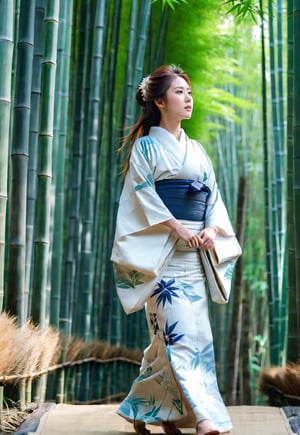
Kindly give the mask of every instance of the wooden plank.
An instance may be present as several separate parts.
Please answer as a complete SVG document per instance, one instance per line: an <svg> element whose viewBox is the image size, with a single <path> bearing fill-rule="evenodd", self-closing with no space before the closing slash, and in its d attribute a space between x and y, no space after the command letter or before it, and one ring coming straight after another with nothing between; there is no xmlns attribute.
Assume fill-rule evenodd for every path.
<svg viewBox="0 0 300 435"><path fill-rule="evenodd" d="M118 435L135 434L132 425L116 414L116 409L118 405L75 405L61 404L51 409L41 420L41 422L36 432L27 433L30 435L61 435L65 434L76 435ZM230 435L251 435L255 434L272 435L289 435L293 434L289 427L289 423L280 408L257 406L236 406L227 408L234 424L234 428ZM148 426L152 434L163 434L162 430L158 427L152 426ZM183 434L188 435L195 435L194 429L182 429Z"/></svg>

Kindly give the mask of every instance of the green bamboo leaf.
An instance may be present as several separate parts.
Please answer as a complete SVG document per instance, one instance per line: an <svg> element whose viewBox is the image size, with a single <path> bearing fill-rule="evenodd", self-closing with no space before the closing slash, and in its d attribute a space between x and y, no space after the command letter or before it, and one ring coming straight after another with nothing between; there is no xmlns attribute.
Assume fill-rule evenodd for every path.
<svg viewBox="0 0 300 435"><path fill-rule="evenodd" d="M174 12L176 5L177 5L181 3L187 4L189 2L186 0L152 0L152 4L153 3L160 1L162 2L162 8L166 8L164 7L169 6Z"/></svg>

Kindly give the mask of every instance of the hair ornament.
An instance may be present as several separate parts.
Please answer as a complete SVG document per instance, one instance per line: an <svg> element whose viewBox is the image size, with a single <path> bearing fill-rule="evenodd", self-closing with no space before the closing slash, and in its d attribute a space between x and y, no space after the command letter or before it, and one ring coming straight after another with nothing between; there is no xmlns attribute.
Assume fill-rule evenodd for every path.
<svg viewBox="0 0 300 435"><path fill-rule="evenodd" d="M147 77L144 77L138 87L139 91L140 90L143 100L146 101L147 95L147 85L149 78L149 76L145 76Z"/></svg>

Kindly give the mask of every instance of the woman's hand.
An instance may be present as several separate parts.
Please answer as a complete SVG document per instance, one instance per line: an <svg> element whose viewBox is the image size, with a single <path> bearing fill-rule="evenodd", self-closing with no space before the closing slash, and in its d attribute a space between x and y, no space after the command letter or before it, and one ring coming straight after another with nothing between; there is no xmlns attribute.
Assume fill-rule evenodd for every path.
<svg viewBox="0 0 300 435"><path fill-rule="evenodd" d="M167 226L173 230L179 239L185 242L186 246L190 248L199 248L204 250L208 250L214 246L214 240L218 230L216 227L207 227L197 234L190 230L184 227L180 222L175 219L171 219L162 223Z"/></svg>
<svg viewBox="0 0 300 435"><path fill-rule="evenodd" d="M208 250L214 247L214 243L217 232L218 234L218 229L217 227L209 226L205 228L197 235L201 238L202 243L201 246L198 246L203 250Z"/></svg>
<svg viewBox="0 0 300 435"><path fill-rule="evenodd" d="M191 248L199 248L202 243L200 235L184 227L179 221L174 218L164 222L162 224L172 229L175 233L178 238L184 242L185 242L186 246L190 247Z"/></svg>
<svg viewBox="0 0 300 435"><path fill-rule="evenodd" d="M182 225L180 224L176 230L175 228L175 232L181 241L185 242L185 243L187 247L192 248L200 248L202 245L202 240L200 236L200 234L198 234L186 228Z"/></svg>

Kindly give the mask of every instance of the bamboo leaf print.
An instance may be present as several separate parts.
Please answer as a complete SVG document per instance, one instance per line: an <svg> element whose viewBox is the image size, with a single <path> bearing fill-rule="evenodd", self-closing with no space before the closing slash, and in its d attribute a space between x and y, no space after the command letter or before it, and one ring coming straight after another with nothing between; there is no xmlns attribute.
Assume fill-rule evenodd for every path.
<svg viewBox="0 0 300 435"><path fill-rule="evenodd" d="M203 298L203 297L197 294L193 294L191 291L193 288L193 286L183 281L178 280L178 283L184 294L188 300L192 303L196 302Z"/></svg>
<svg viewBox="0 0 300 435"><path fill-rule="evenodd" d="M201 366L200 365L200 353L198 348L196 348L193 354L192 360L191 361L191 365L194 371L197 367Z"/></svg>
<svg viewBox="0 0 300 435"><path fill-rule="evenodd" d="M145 371L137 377L136 381L138 382L141 381L150 377L152 373L152 369L151 367L147 367Z"/></svg>
<svg viewBox="0 0 300 435"><path fill-rule="evenodd" d="M149 412L144 414L143 416L146 421L147 421L148 417L152 422L154 418L154 420L155 420L161 408L161 406L157 407L154 406ZM159 421L159 419L156 420Z"/></svg>
<svg viewBox="0 0 300 435"><path fill-rule="evenodd" d="M215 370L215 365L214 354L213 343L211 342L206 346L204 347L200 353L200 364L202 369L207 373Z"/></svg>
<svg viewBox="0 0 300 435"><path fill-rule="evenodd" d="M151 298L157 295L159 295L156 303L157 307L159 306L162 301L163 307L164 307L167 301L171 304L172 304L172 297L174 297L178 298L180 296L175 292L181 288L172 285L176 282L174 281L176 280L172 279L167 282L163 279L158 283L158 287L156 288L151 296Z"/></svg>
<svg viewBox="0 0 300 435"><path fill-rule="evenodd" d="M152 330L153 330L153 334L155 335L159 329L159 326L157 317L156 313L149 313L150 322Z"/></svg>
<svg viewBox="0 0 300 435"><path fill-rule="evenodd" d="M139 407L144 405L147 404L147 400L144 398L139 398L134 396L130 396L122 402L120 408L126 414L130 413L130 409L131 411L132 409L134 418L138 415L139 411Z"/></svg>
<svg viewBox="0 0 300 435"><path fill-rule="evenodd" d="M224 277L225 279L230 280L232 279L233 271L235 262L230 262L232 263L229 263L225 272Z"/></svg>
<svg viewBox="0 0 300 435"><path fill-rule="evenodd" d="M135 191L141 190L141 189L153 186L154 184L153 176L150 172L148 175L147 173L146 179L145 181L135 186Z"/></svg>
<svg viewBox="0 0 300 435"><path fill-rule="evenodd" d="M180 334L174 333L173 332L175 328L178 323L178 321L174 322L173 324L169 326L167 320L164 333L165 343L169 345L173 345L178 341L184 336L184 334Z"/></svg>
<svg viewBox="0 0 300 435"><path fill-rule="evenodd" d="M149 405L154 405L156 401L155 397L154 396L150 396L150 397L147 402Z"/></svg>
<svg viewBox="0 0 300 435"><path fill-rule="evenodd" d="M181 399L174 399L173 398L172 403L180 414L183 415L183 404Z"/></svg>
<svg viewBox="0 0 300 435"><path fill-rule="evenodd" d="M208 180L208 176L206 170L203 175L203 180L201 181L206 182Z"/></svg>
<svg viewBox="0 0 300 435"><path fill-rule="evenodd" d="M146 137L141 138L139 142L140 150L147 163L150 164L151 160L151 155L150 151L156 155L157 155L157 150L152 140L149 136L144 136Z"/></svg>
<svg viewBox="0 0 300 435"><path fill-rule="evenodd" d="M140 279L144 276L141 273L135 270L133 270L128 273L128 277L119 275L117 276L116 283L119 288L129 289L130 288L134 288L138 285L140 285L144 283L145 282Z"/></svg>

